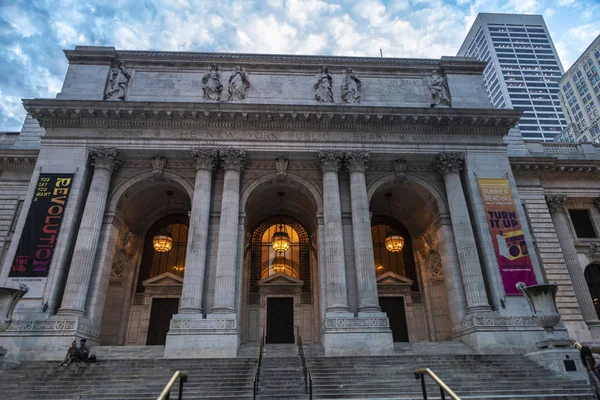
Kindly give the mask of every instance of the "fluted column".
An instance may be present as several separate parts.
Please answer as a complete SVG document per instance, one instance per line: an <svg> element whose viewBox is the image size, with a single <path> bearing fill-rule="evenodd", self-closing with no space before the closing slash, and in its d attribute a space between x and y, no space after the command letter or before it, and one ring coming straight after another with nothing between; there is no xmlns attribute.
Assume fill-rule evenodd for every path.
<svg viewBox="0 0 600 400"><path fill-rule="evenodd" d="M354 252L358 292L358 312L365 312L380 311L378 296L371 227L368 196L365 175L365 170L368 164L369 153L361 151L346 152L346 161L350 176L350 188L352 212L352 221Z"/></svg>
<svg viewBox="0 0 600 400"><path fill-rule="evenodd" d="M573 241L569 228L564 203L567 199L567 195L546 195L545 197L559 242L574 291L584 320L588 326L593 327L595 331L600 324L586 280Z"/></svg>
<svg viewBox="0 0 600 400"><path fill-rule="evenodd" d="M213 308L211 313L235 313L236 269L236 256L238 245L238 232L240 193L240 175L245 162L246 151L238 149L229 148L220 151L221 162L225 171L223 192L222 196L217 255L217 266Z"/></svg>
<svg viewBox="0 0 600 400"><path fill-rule="evenodd" d="M203 313L202 303L207 254L208 231L210 214L210 204L212 189L212 176L218 157L218 150L214 148L195 148L190 150L195 161L196 171L195 183L188 234L188 242L186 253L185 272L179 313Z"/></svg>
<svg viewBox="0 0 600 400"><path fill-rule="evenodd" d="M464 162L464 155L460 153L441 153L438 157L434 166L444 177L448 203L461 272L467 305L467 313L491 310L488 300L482 270L480 264L475 240L460 175Z"/></svg>
<svg viewBox="0 0 600 400"><path fill-rule="evenodd" d="M344 256L344 248L342 226L341 203L339 189L339 180L338 173L344 153L333 151L321 151L316 155L323 173L324 220L325 246L325 263L323 267L327 269L327 303L326 312L348 312L347 289Z"/></svg>
<svg viewBox="0 0 600 400"><path fill-rule="evenodd" d="M76 314L85 315L85 305L97 250L112 172L120 163L117 158L118 152L116 148L90 148L88 154L94 170L79 229L59 314Z"/></svg>

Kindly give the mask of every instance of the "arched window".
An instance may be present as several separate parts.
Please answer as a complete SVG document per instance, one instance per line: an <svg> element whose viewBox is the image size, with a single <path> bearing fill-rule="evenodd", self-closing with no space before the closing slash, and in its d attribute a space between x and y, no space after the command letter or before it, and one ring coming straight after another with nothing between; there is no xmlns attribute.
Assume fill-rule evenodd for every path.
<svg viewBox="0 0 600 400"><path fill-rule="evenodd" d="M163 218L155 223L149 230L144 241L144 248L141 262L137 288L138 292L143 291L143 281L166 272L169 272L179 276L184 276L184 271L188 232L188 217L180 215L171 215ZM173 244L170 251L162 253L154 250L152 241L155 235L164 231L169 232L173 239Z"/></svg>
<svg viewBox="0 0 600 400"><path fill-rule="evenodd" d="M413 280L412 291L418 291L417 276L412 247L412 241L408 230L400 223L394 219L388 216L374 216L371 221L371 225L376 274L379 275L390 271L397 274ZM404 246L401 252L392 252L388 251L385 245L385 240L388 234L393 231L397 233L404 238Z"/></svg>
<svg viewBox="0 0 600 400"><path fill-rule="evenodd" d="M272 224L263 234L261 244L261 279L271 276L277 273L283 273L298 279L300 275L300 250L300 246L298 234L291 226L282 224ZM277 231L283 231L287 233L291 241L289 249L283 253L277 252L271 247L271 239Z"/></svg>
<svg viewBox="0 0 600 400"><path fill-rule="evenodd" d="M599 298L600 294L600 264L591 264L586 267L585 272L585 276L587 283L598 317L600 318L600 302Z"/></svg>
<svg viewBox="0 0 600 400"><path fill-rule="evenodd" d="M285 273L304 282L302 288L302 304L312 304L312 298L310 260L310 242L308 232L299 222L292 218L285 216L274 216L265 220L252 232L251 241L251 254L249 288L248 298L249 304L258 304L260 299L258 281L279 272ZM272 249L270 241L281 223L291 240L291 247L284 253L279 255Z"/></svg>

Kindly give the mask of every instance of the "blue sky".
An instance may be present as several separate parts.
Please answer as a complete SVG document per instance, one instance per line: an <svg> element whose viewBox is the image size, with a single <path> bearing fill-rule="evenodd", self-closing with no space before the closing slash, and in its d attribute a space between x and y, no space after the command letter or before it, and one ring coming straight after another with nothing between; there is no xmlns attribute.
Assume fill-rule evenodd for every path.
<svg viewBox="0 0 600 400"><path fill-rule="evenodd" d="M600 0L372 0L73 0L0 0L0 131L19 131L25 114L21 102L23 98L54 97L60 89L68 65L62 51L78 45L102 45L131 50L200 51L378 56L381 47L384 57L424 57L435 58L445 55L455 55L478 12L536 13L544 16L566 70L600 32Z"/></svg>

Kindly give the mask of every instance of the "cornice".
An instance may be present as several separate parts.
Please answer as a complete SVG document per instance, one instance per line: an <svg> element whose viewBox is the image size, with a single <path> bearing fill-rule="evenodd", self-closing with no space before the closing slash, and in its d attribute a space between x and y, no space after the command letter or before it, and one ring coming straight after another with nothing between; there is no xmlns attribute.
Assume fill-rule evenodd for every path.
<svg viewBox="0 0 600 400"><path fill-rule="evenodd" d="M23 151L23 150L14 151L8 150L0 150L0 170L33 170L36 164L39 152L38 150Z"/></svg>
<svg viewBox="0 0 600 400"><path fill-rule="evenodd" d="M391 130L430 131L436 129L449 133L474 131L484 135L505 135L516 123L521 115L520 111L500 109L409 108L399 107L377 107L330 105L245 104L209 103L120 102L62 100L52 99L23 100L24 107L44 128L57 127L157 127L185 127L285 129L338 129L342 131L355 130Z"/></svg>
<svg viewBox="0 0 600 400"><path fill-rule="evenodd" d="M64 50L65 55L70 63L87 64L108 64L117 59L136 66L166 64L179 66L186 65L209 65L213 63L237 65L242 63L257 66L288 65L296 68L320 66L337 67L359 66L363 68L402 68L425 69L429 70L434 66L449 68L455 71L470 73L481 73L486 64L473 59L461 57L443 57L439 59L404 58L360 57L308 55L231 53L145 51L117 50L113 47L78 46L75 50Z"/></svg>
<svg viewBox="0 0 600 400"><path fill-rule="evenodd" d="M561 178L580 179L598 179L600 172L600 159L574 160L568 160L549 157L540 158L538 157L511 157L510 161L513 172L515 176L534 177Z"/></svg>

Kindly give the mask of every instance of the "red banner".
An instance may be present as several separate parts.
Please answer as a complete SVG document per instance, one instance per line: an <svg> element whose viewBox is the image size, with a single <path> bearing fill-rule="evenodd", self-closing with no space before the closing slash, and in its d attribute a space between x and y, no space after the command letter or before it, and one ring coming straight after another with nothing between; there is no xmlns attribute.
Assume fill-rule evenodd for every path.
<svg viewBox="0 0 600 400"><path fill-rule="evenodd" d="M504 178L483 178L478 180L487 220L506 295L522 295L514 286L519 282L523 282L527 285L533 285L537 283L524 235L517 213L508 179Z"/></svg>

